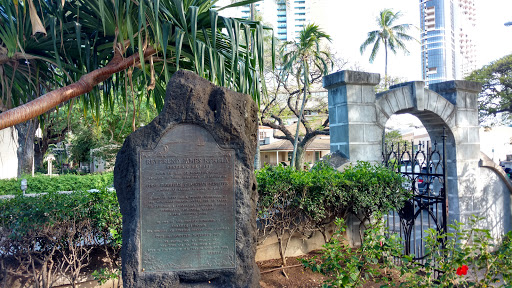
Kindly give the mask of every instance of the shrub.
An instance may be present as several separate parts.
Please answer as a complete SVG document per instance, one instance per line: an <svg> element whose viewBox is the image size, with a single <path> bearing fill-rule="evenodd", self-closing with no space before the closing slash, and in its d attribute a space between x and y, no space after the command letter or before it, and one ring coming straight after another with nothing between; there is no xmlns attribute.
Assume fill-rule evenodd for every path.
<svg viewBox="0 0 512 288"><path fill-rule="evenodd" d="M400 208L409 195L402 187L403 178L398 174L380 165L371 165L365 162L358 162L357 165L348 167L344 172L339 172L325 163L317 165L310 171L299 171L289 167L278 166L274 167L265 167L256 173L259 197L258 206L258 213L260 225L260 233L265 236L275 232L278 239L282 261L285 266L285 254L289 239L296 231L306 232L312 229L322 232L327 243L326 224L330 223L337 217L343 218L349 213L353 213L357 216L362 215L362 220L368 219L372 214Z"/></svg>
<svg viewBox="0 0 512 288"><path fill-rule="evenodd" d="M376 280L388 284L392 284L392 278L389 277L387 268L396 268L393 257L400 256L399 252L401 249L401 240L395 234L385 238L381 231L385 230L381 216L377 215L375 221L365 230L361 247L357 249L351 249L348 244L344 241L343 237L346 227L343 219L336 219L337 230L330 241L324 245L320 259L315 258L309 259L301 259L305 268L308 268L315 272L328 276L324 283L323 287L361 287L370 279Z"/></svg>
<svg viewBox="0 0 512 288"><path fill-rule="evenodd" d="M31 277L38 287L51 287L56 275L59 273L68 278L74 285L81 270L88 265L91 250L95 247L101 248L107 252L112 267L116 266L117 252L121 244L121 216L115 192L103 191L96 193L79 192L68 194L60 194L52 192L38 197L28 197L18 196L12 199L0 201L0 259L2 267L6 267L8 275L18 275Z"/></svg>
<svg viewBox="0 0 512 288"><path fill-rule="evenodd" d="M401 174L379 164L372 165L368 162L358 161L356 165L347 167L343 172L343 178L350 185L346 188L350 190L347 194L348 198L348 211L357 217L364 223L374 214L378 213L383 214L393 210L397 211L402 207L406 200L410 199L412 196L410 192L403 188L404 179Z"/></svg>
<svg viewBox="0 0 512 288"><path fill-rule="evenodd" d="M478 229L478 222L482 218L474 217L470 218L468 228L459 223L450 226L451 232L441 234L433 229L429 230L424 240L427 257L420 263L414 259L414 255L403 255L403 240L396 234L389 234L384 227L384 221L378 216L377 220L370 224L364 235L361 247L356 250L352 250L340 240L345 229L343 221L337 220L338 229L329 243L325 244L320 259L315 258L302 260L304 267L328 276L323 287L362 287L366 281L371 280L385 284L382 287L512 287L512 231L505 235L500 247L493 246L494 240L487 229ZM396 284L387 272L394 271L399 278Z"/></svg>
<svg viewBox="0 0 512 288"><path fill-rule="evenodd" d="M34 177L26 177L28 185L26 192L27 194L38 193L45 193L61 191L85 191L91 189L103 189L113 184L113 172L98 174L76 175L69 174L67 175L61 175L57 177L52 177L45 175L38 175ZM6 179L0 180L0 195L15 195L21 193L20 185L21 183L21 177L18 179Z"/></svg>
<svg viewBox="0 0 512 288"><path fill-rule="evenodd" d="M429 229L425 238L426 246L426 257L422 266L417 265L412 259L412 255L406 255L402 256L404 264L401 272L405 279L406 283L414 283L416 287L506 287L512 287L512 232L507 233L498 248L495 244L495 240L487 229L478 229L478 224L483 218L472 216L466 226L458 222L450 226L448 233L440 233L436 230Z"/></svg>
<svg viewBox="0 0 512 288"><path fill-rule="evenodd" d="M301 203L307 188L310 184L310 176L307 172L299 171L289 167L278 166L276 167L266 167L262 169L256 174L259 187L258 215L260 226L260 232L264 237L273 232L277 235L282 265L286 267L286 260L285 255L289 240L294 233L301 227L301 223L304 222L304 215L301 210Z"/></svg>

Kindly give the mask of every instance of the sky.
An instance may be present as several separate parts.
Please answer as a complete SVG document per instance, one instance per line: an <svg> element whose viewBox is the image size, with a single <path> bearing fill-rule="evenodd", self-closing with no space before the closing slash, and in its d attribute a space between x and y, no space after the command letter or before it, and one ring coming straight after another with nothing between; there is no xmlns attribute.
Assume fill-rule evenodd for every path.
<svg viewBox="0 0 512 288"><path fill-rule="evenodd" d="M384 74L384 53L382 49L372 65L368 61L371 51L371 45L362 56L358 49L366 38L368 31L377 30L376 18L382 9L388 8L394 11L400 11L403 15L398 24L407 23L419 27L419 0L388 0L384 1L374 0L347 1L342 0L318 0L326 16L318 19L319 25L324 26L327 33L332 36L334 49L344 58L350 62L348 69L356 63L363 71ZM503 24L512 20L512 0L475 0L477 22L474 35L477 47L477 67L481 67L504 56L512 53L512 26L507 26ZM397 55L389 54L388 65L388 74L395 77L399 77L407 81L421 80L421 65L420 44L416 42L409 42L407 46L411 54L405 55L399 51ZM421 121L415 117L406 114L404 115L395 115L387 122L386 126L392 129L399 129L408 132L415 127L422 126ZM410 34L419 40L419 30L411 30Z"/></svg>
<svg viewBox="0 0 512 288"><path fill-rule="evenodd" d="M382 48L373 64L368 63L372 46L369 46L363 55L359 53L359 48L366 38L369 31L377 30L376 18L381 10L388 8L394 11L400 11L403 17L396 24L412 24L419 28L419 0L313 0L315 7L322 9L321 17L312 20L325 30L333 39L331 47L336 51L339 56L350 63L343 69L358 67L363 71L384 74L384 52ZM475 33L475 40L477 44L477 67L480 67L504 56L512 53L512 26L505 27L504 23L512 21L512 0L475 0L477 12L477 25ZM416 42L408 42L407 44L410 54L406 55L400 51L395 55L389 53L388 66L388 74L395 77L399 77L407 81L421 80L421 66L420 44ZM419 39L419 29L412 29L409 34ZM221 0L219 4L229 4L230 0Z"/></svg>
<svg viewBox="0 0 512 288"><path fill-rule="evenodd" d="M412 24L419 28L419 0L314 0L316 7L322 9L321 17L312 20L325 30L332 38L332 48L341 57L350 63L343 69L353 69L356 65L363 71L384 74L384 50L380 51L373 64L368 63L371 50L371 45L362 56L359 51L359 47L365 40L369 31L377 30L376 18L381 10L387 8L393 11L401 11L402 17L396 24ZM504 23L512 21L512 0L475 0L477 19L474 37L477 47L477 67L481 67L508 54L512 54L512 26L505 26ZM408 42L407 44L410 54L405 56L403 52L398 51L397 55L389 54L388 65L388 75L395 77L399 77L405 81L412 81L421 80L421 65L420 44L416 42ZM415 117L406 118L402 115L388 121L387 126L399 126L405 122L409 125L420 126L421 122ZM419 40L419 30L412 29L409 34Z"/></svg>
<svg viewBox="0 0 512 288"><path fill-rule="evenodd" d="M344 58L351 63L357 63L364 71L384 74L384 52L382 48L373 64L368 61L372 46L368 47L363 55L359 53L359 48L366 38L368 31L377 30L376 18L381 10L385 8L401 12L403 16L397 23L403 23L412 24L419 28L419 0L365 0L355 1L333 0L318 0L320 6L321 4L325 17L314 21L325 27L326 32L332 36L334 49ZM512 53L512 26L504 26L505 22L512 21L512 0L475 0L477 12L477 25L475 33L475 39L477 46L477 68L504 56ZM390 53L388 61L388 74L392 76L398 76L408 81L421 80L421 66L420 44L416 42L408 42L409 56L399 51L396 56ZM419 30L413 29L408 33L419 40Z"/></svg>

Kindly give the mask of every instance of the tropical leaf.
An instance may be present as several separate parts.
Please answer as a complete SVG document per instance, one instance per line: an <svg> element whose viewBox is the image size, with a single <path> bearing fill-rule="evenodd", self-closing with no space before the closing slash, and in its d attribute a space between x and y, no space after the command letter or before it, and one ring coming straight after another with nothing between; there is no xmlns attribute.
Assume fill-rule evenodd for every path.
<svg viewBox="0 0 512 288"><path fill-rule="evenodd" d="M384 9L379 14L376 20L379 29L367 33L367 38L360 47L360 53L363 54L367 47L373 44L373 45L369 59L370 64L374 61L380 48L381 43L383 44L386 55L385 64L385 79L387 79L387 55L388 47L395 55L397 52L397 48L403 51L407 54L409 53L404 42L402 40L408 41L416 39L405 33L414 25L408 24L392 25L403 15L399 12L395 13L389 9Z"/></svg>
<svg viewBox="0 0 512 288"><path fill-rule="evenodd" d="M45 93L44 98L15 111L0 113L0 129L39 115L61 103L80 95L81 106L96 115L103 104L109 109L117 101L128 103L126 94L133 89L140 91L136 93L154 101L156 107L160 108L165 95L164 87L173 73L179 69L191 70L217 84L245 93L249 93L258 104L264 87L260 82L263 71L263 30L268 29L257 22L220 16L214 8L218 1L202 0L69 0L65 2L44 0L37 2L25 1L17 3L18 7L30 11L30 17L22 13L15 14L15 3L9 0L0 0L0 60L0 72L6 79L13 79L13 86L1 80L2 105L9 109L25 103ZM231 7L258 2L251 0L237 3ZM57 91L66 91L65 97L57 96ZM144 91L145 87L154 88L151 92ZM31 37L34 29L41 32ZM94 87L102 82L99 89Z"/></svg>

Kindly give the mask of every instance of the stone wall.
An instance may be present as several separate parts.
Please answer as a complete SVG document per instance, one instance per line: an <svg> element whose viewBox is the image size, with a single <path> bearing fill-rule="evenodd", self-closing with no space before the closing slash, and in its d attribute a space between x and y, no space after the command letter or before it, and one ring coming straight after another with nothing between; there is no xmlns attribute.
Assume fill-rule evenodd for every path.
<svg viewBox="0 0 512 288"><path fill-rule="evenodd" d="M394 114L410 113L420 119L430 135L432 142L442 143L443 131L446 131L447 187L449 222L467 220L469 216L479 211L483 211L484 207L476 208L475 199L481 199L475 195L494 193L489 185L482 186L479 181L482 177L487 181L492 178L485 170L479 169L480 149L478 114L478 97L481 87L480 83L456 80L433 84L427 89L422 81L409 82L391 86L389 90L378 94L374 94L374 86L380 82L379 74L351 71L341 71L324 77L323 85L328 89L329 114L331 137L331 152L339 151L345 155L353 162L360 160L374 162L382 162L382 142L386 121ZM504 233L511 229L505 225L497 233ZM507 198L502 192L495 192ZM493 223L488 228L493 229ZM440 151L444 150L441 144Z"/></svg>

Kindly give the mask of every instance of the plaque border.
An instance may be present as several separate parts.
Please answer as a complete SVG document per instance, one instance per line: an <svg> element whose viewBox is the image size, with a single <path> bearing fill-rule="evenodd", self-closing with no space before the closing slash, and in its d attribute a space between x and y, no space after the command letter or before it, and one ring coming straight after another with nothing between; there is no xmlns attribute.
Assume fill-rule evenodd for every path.
<svg viewBox="0 0 512 288"><path fill-rule="evenodd" d="M231 148L224 148L220 146L215 138L207 129L199 125L191 123L180 123L162 133L152 150L139 149L138 154L139 165L138 170L138 185L139 191L138 196L139 230L138 236L139 256L138 267L139 265L139 273L143 273L147 274L156 273L182 272L206 270L210 271L219 270L232 270L236 269L237 257L236 241L237 237L236 224L237 224L236 193L235 165L236 157L235 149ZM234 237L232 245L233 245L233 267L215 268L194 268L174 270L171 269L159 271L144 271L142 264L143 261L142 230L141 195L142 181L141 182L142 162L142 152L152 152L158 147L164 135L169 132L178 127L179 126L195 126L204 130L215 141L215 145L222 151L229 152L231 155L233 160L231 166L232 171L233 191L233 209L234 221L233 225Z"/></svg>

